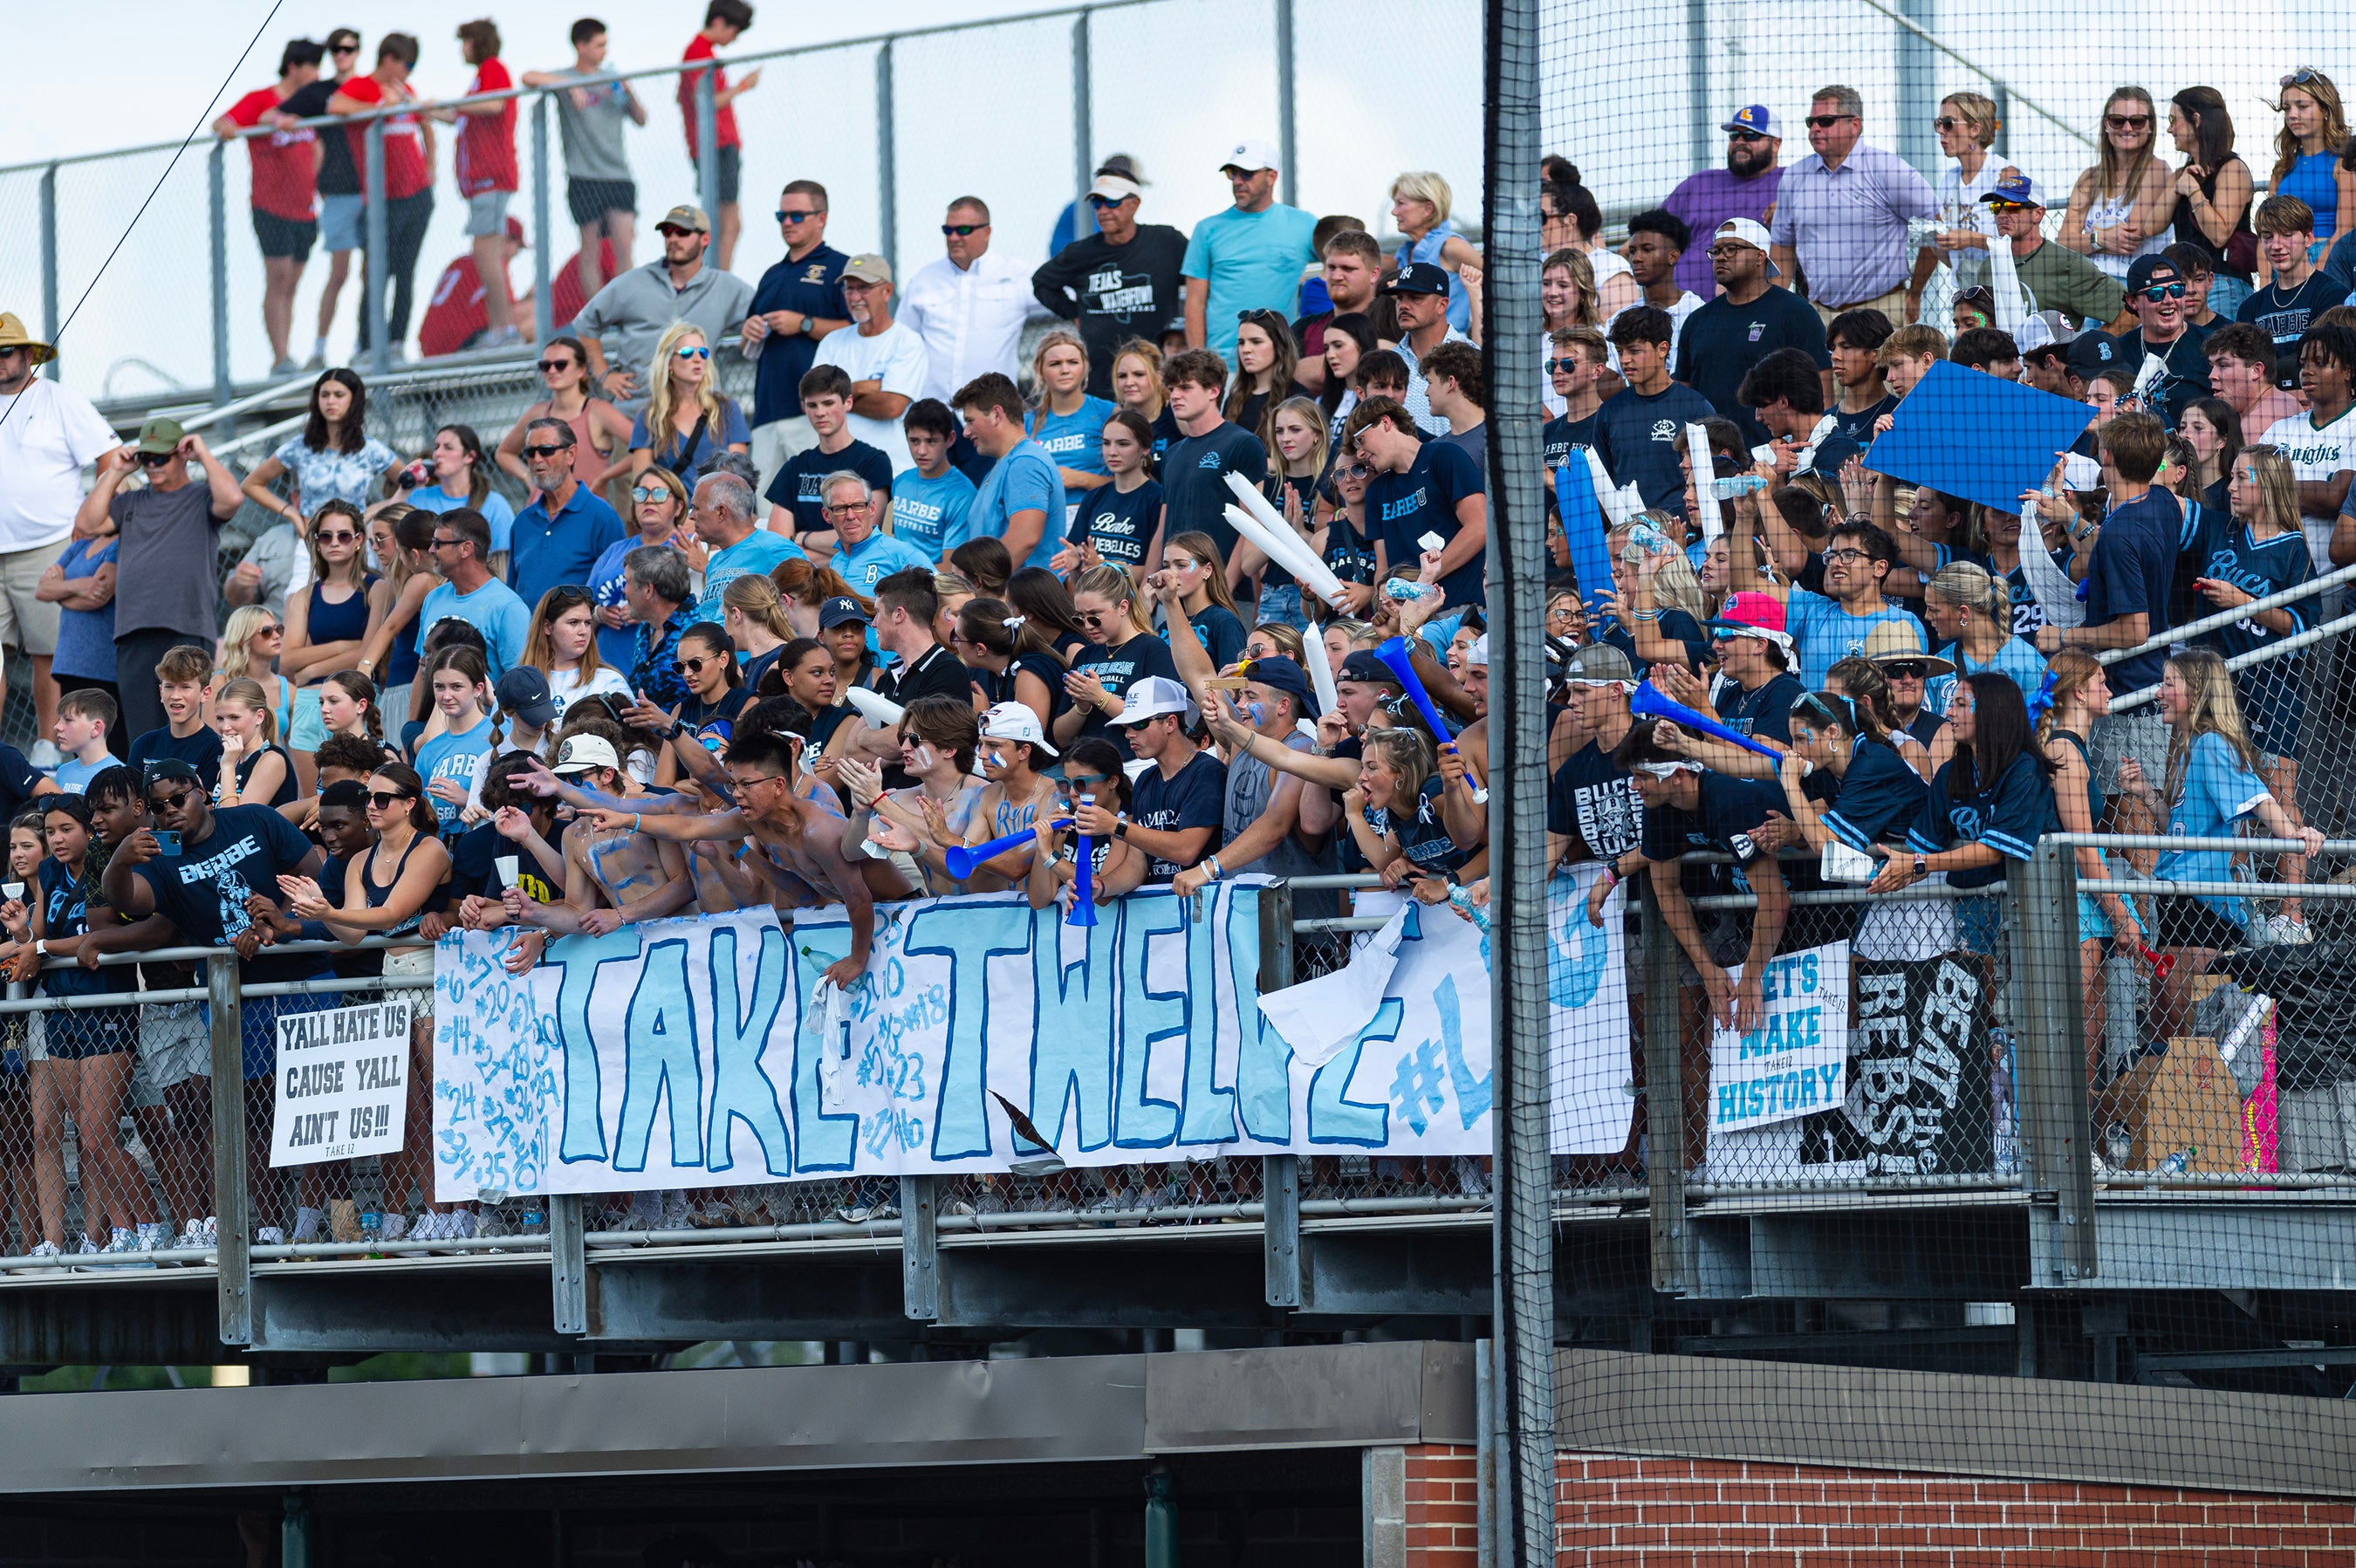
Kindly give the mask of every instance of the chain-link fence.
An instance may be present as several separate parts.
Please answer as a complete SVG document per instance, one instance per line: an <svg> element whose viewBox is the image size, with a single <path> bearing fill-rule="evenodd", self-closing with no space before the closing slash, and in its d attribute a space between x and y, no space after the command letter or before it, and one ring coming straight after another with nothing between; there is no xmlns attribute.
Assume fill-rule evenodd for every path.
<svg viewBox="0 0 2356 1568"><path fill-rule="evenodd" d="M1132 1L787 50L741 46L723 56L732 83L758 70L764 78L730 104L741 140L742 242L723 264L754 278L778 254L771 199L788 179L818 179L830 192L829 243L847 252L879 251L906 273L940 254L934 230L950 199L973 193L991 203L996 249L1036 265L1104 156L1126 151L1149 177L1142 219L1185 228L1229 204L1219 158L1244 137L1268 139L1285 155L1280 199L1317 211L1357 212L1379 233L1390 230L1388 182L1404 169L1440 169L1472 198L1478 187L1479 14L1468 4L1369 10L1331 0ZM251 166L242 145L201 134L188 148L87 155L0 170L0 212L21 240L0 262L0 300L48 337L85 296L55 373L100 401L192 393L217 403L267 374L272 358L260 317L263 269L248 220ZM617 18L605 69L623 75L648 112L625 140L637 194L636 263L657 253L652 224L673 203L704 201L704 170L691 156L679 67L652 63L684 41L645 38ZM513 264L516 289L546 302L582 242L567 209L567 171L550 95L519 91L516 132L521 186L511 206L534 249ZM468 253L465 201L438 178L416 278L420 315L447 263ZM293 300L293 358L301 361L319 325L331 258L315 249ZM348 360L363 300L358 255L326 326L331 364ZM444 103L460 97L466 73L446 44L429 40L412 85ZM509 40L511 70L571 69L571 48L561 34ZM99 270L145 193L162 176L162 188L102 278ZM442 174L455 127L435 126Z"/></svg>

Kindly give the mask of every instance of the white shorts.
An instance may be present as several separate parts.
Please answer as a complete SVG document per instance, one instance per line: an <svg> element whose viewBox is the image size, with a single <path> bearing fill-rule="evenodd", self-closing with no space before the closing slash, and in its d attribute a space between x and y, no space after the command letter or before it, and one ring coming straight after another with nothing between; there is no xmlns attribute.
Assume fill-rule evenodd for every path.
<svg viewBox="0 0 2356 1568"><path fill-rule="evenodd" d="M134 1109L163 1105L165 1090L195 1077L210 1078L210 1033L199 1001L141 1004L140 1008L138 1058L134 1073L131 1101Z"/></svg>
<svg viewBox="0 0 2356 1568"><path fill-rule="evenodd" d="M28 655L46 658L55 654L59 628L59 606L37 600L34 591L48 565L54 564L64 547L60 542L0 554L0 645L17 649Z"/></svg>

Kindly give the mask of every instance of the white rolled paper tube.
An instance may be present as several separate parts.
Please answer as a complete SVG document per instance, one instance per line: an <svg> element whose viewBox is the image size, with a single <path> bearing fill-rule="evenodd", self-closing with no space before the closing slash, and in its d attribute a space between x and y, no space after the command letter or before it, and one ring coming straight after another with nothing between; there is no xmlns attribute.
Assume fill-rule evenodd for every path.
<svg viewBox="0 0 2356 1568"><path fill-rule="evenodd" d="M1282 536L1271 532L1258 519L1242 508L1230 504L1224 509L1224 516L1239 535L1258 547L1274 564L1291 573L1312 594L1329 604L1337 603L1343 589L1339 579L1323 562L1304 553L1296 555L1283 548L1290 532L1289 526Z"/></svg>
<svg viewBox="0 0 2356 1568"><path fill-rule="evenodd" d="M896 726L905 718L902 707L869 689L853 687L845 693L846 701L862 714L870 728L884 728Z"/></svg>
<svg viewBox="0 0 2356 1568"><path fill-rule="evenodd" d="M2009 242L1999 234L1992 210L1982 209L1981 231L1987 242L1991 293L1995 309L1995 328L2009 334L2019 334L2027 318L2026 306Z"/></svg>
<svg viewBox="0 0 2356 1568"><path fill-rule="evenodd" d="M1686 428L1688 460L1693 474L1697 503L1700 515L1698 519L1705 545L1715 542L1724 532L1719 504L1712 489L1715 478L1710 445L1706 427L1699 424L1687 424Z"/></svg>
<svg viewBox="0 0 2356 1568"><path fill-rule="evenodd" d="M495 868L502 882L511 886L518 885L519 878L519 855L503 855L495 858Z"/></svg>
<svg viewBox="0 0 2356 1568"><path fill-rule="evenodd" d="M1281 553L1271 557L1305 583L1314 583L1321 575L1333 579L1333 590L1319 589L1320 596L1328 597L1340 587L1339 582L1298 533L1257 489L1231 471L1223 478L1248 512L1282 545Z"/></svg>
<svg viewBox="0 0 2356 1568"><path fill-rule="evenodd" d="M1306 672L1320 703L1320 714L1334 712L1339 704L1334 679L1321 639L1308 643L1304 650L1303 662L1307 665ZM1312 740L1315 738L1312 726Z"/></svg>

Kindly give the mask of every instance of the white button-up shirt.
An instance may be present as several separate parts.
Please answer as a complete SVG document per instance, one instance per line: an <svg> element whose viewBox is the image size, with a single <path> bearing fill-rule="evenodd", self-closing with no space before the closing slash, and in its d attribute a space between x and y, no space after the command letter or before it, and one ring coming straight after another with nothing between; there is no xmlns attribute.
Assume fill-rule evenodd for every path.
<svg viewBox="0 0 2356 1568"><path fill-rule="evenodd" d="M929 362L924 395L948 402L974 378L991 371L1016 377L1019 339L1028 319L1047 315L1033 295L1031 284L1034 265L991 249L962 270L944 256L915 273L899 296L899 318L922 338Z"/></svg>

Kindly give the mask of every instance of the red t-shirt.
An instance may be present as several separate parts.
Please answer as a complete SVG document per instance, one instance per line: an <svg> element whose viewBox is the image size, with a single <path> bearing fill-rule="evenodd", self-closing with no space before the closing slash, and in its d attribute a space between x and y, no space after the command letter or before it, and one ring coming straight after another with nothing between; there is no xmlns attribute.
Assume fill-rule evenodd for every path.
<svg viewBox="0 0 2356 1568"><path fill-rule="evenodd" d="M497 116L466 115L462 120L455 154L455 173L460 194L469 197L489 191L514 192L519 188L515 137L518 100L510 99L499 104ZM481 62L468 95L509 90L514 84L503 62L496 58Z"/></svg>
<svg viewBox="0 0 2356 1568"><path fill-rule="evenodd" d="M437 278L420 324L418 339L421 355L429 357L456 353L487 327L486 293L471 255L463 255L451 262Z"/></svg>
<svg viewBox="0 0 2356 1568"><path fill-rule="evenodd" d="M294 127L248 139L246 145L252 159L251 204L255 209L293 221L309 221L316 217L315 156L316 137L310 127ZM284 106L274 88L257 89L239 100L228 112L227 118L241 127L260 125L264 115Z"/></svg>
<svg viewBox="0 0 2356 1568"><path fill-rule="evenodd" d="M682 72L679 78L678 99L685 117L687 145L691 157L698 156L696 91L702 72ZM716 106L714 122L719 146L741 146L732 104ZM709 39L700 32L694 36L681 59L686 62L714 59L714 51ZM712 71L714 94L723 91L728 85L724 67L714 66Z"/></svg>
<svg viewBox="0 0 2356 1568"><path fill-rule="evenodd" d="M552 276L552 325L559 328L566 327L585 305L588 297L579 279L578 267L580 252L567 258ZM610 280L619 270L611 241L600 239L599 244L602 275Z"/></svg>
<svg viewBox="0 0 2356 1568"><path fill-rule="evenodd" d="M387 118L383 138L386 156L385 190L388 199L404 199L428 188L432 174L426 160L423 126L413 113L399 113ZM359 75L344 82L337 91L356 102L372 106L387 102L373 76ZM346 132L354 165L365 190L367 175L367 122L348 125ZM402 97L414 98L404 90Z"/></svg>

